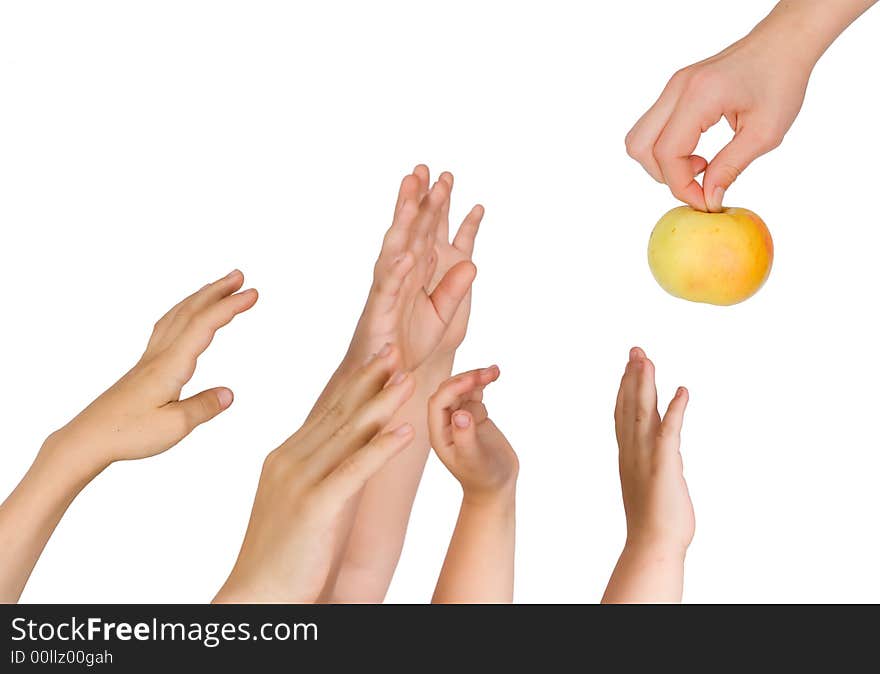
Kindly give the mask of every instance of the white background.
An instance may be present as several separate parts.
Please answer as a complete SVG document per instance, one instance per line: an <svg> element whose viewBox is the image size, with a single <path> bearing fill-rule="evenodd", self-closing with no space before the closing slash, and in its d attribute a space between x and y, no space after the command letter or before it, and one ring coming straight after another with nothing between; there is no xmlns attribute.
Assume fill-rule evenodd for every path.
<svg viewBox="0 0 880 674"><path fill-rule="evenodd" d="M23 596L29 602L202 602L210 599L230 569L241 541L263 456L294 431L343 353L362 304L399 180L419 160L456 173L453 212L460 218L478 200L488 209L474 259L479 267L473 317L456 369L500 363L503 377L486 395L490 411L521 455L516 596L521 602L591 602L599 599L624 537L612 417L616 389L629 347L639 343L656 362L662 405L680 383L692 391L682 450L698 522L687 564L685 601L880 601L878 454L877 185L880 11L869 12L834 45L814 73L803 111L780 149L756 162L729 192L728 202L758 211L776 238L776 262L768 284L754 299L730 309L691 304L666 296L649 275L645 251L652 225L676 201L624 154L623 136L677 68L714 53L749 30L772 2L645 1L624 3L216 2L7 2L0 9L0 262L6 282L0 343L0 492L11 491L44 439L126 370L140 354L155 319L187 293L239 266L262 295L257 307L225 329L203 359L189 391L226 384L237 393L232 409L159 458L112 466L75 501L50 542ZM433 457L426 471L389 601L429 600L458 509L458 486ZM718 149L729 133L719 126L703 149Z"/></svg>

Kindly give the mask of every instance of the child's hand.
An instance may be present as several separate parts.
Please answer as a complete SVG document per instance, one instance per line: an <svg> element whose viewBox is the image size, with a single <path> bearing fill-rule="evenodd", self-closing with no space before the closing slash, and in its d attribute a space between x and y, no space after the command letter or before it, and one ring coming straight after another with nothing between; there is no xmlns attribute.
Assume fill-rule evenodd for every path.
<svg viewBox="0 0 880 674"><path fill-rule="evenodd" d="M641 349L633 348L622 379L615 411L615 423L619 452L619 466L627 526L627 547L660 548L683 554L694 536L694 513L684 478L680 448L680 433L689 394L685 388L678 389L662 421L657 410L657 393L654 380L654 366Z"/></svg>
<svg viewBox="0 0 880 674"><path fill-rule="evenodd" d="M46 543L70 504L81 490L108 465L116 460L135 459L155 455L173 446L200 424L214 417L232 404L232 392L225 388L214 388L180 401L181 388L192 378L198 356L206 350L218 329L227 324L238 314L251 308L257 300L256 290L248 290L235 294L243 285L242 273L235 271L224 278L203 288L177 305L157 323L145 353L132 369L69 423L49 436L26 475L0 507L0 603L17 601Z"/></svg>
<svg viewBox="0 0 880 674"><path fill-rule="evenodd" d="M400 371L401 355L399 349L386 345L365 365L353 375L323 414L313 416L289 439L266 457L248 529L235 567L215 600L219 602L313 602L318 598L331 570L335 549L342 534L341 514L348 501L359 492L369 478L413 440L413 426L405 423L389 431L383 431L394 413L414 392L414 376Z"/></svg>
<svg viewBox="0 0 880 674"><path fill-rule="evenodd" d="M428 168L421 165L402 180L392 223L385 237L375 269L373 283L346 356L318 400L311 415L320 414L350 371L384 343L396 343L405 368L413 371L418 385L412 398L391 420L392 427L406 422L414 426L414 438L409 448L375 476L345 514L339 557L322 600L377 602L383 598L400 556L410 511L429 451L425 409L427 398L451 372L455 351L465 336L470 308L471 286L477 271L470 259L483 210L480 206L473 207L450 244L449 239L449 210L453 176L445 172L431 188Z"/></svg>
<svg viewBox="0 0 880 674"><path fill-rule="evenodd" d="M497 365L457 375L444 382L429 400L428 407L430 440L439 458L462 485L465 500L483 500L502 495L512 495L518 473L518 459L508 441L491 420L482 401L484 387L498 378L500 372Z"/></svg>
<svg viewBox="0 0 880 674"><path fill-rule="evenodd" d="M449 241L450 231L449 220L450 200L447 200L441 210L435 242L437 261L433 276L428 287L432 290L436 288L446 273L456 265L462 262L471 261L476 237L485 211L481 205L475 205L461 223L453 240ZM451 358L465 337L469 318L471 303L471 290L469 286L465 296L451 320L447 323L445 332L432 357L438 359ZM413 173L419 179L421 191L426 191L429 183L429 170L425 165L418 165ZM454 179L451 173L443 172L438 179L446 183L451 195Z"/></svg>
<svg viewBox="0 0 880 674"><path fill-rule="evenodd" d="M688 395L686 389L679 387L662 421L657 411L657 395L654 379L654 367L640 348L633 348L620 387L615 412L615 423L619 452L619 468L627 526L626 543L606 589L603 603L679 602L682 596L685 554L694 534L694 514L684 477L679 449L681 428Z"/></svg>
<svg viewBox="0 0 880 674"><path fill-rule="evenodd" d="M476 234L483 212L480 206L475 207L464 221L452 244L448 243L448 219L452 176L446 173L429 189L428 168L420 166L402 180L391 227L386 234L374 271L374 279L365 308L354 334L348 356L358 362L388 342L399 344L404 365L414 370L439 349L452 353L464 337L469 310L470 288L477 271L470 259Z"/></svg>
<svg viewBox="0 0 880 674"><path fill-rule="evenodd" d="M52 434L44 446L44 453L58 451L78 458L99 470L114 461L144 458L163 452L176 444L196 427L231 406L233 394L228 388L213 388L181 400L181 390L193 375L198 358L209 346L217 330L226 325L238 314L250 309L258 299L257 291L252 289L239 292L244 280L240 271L234 271L227 276L203 288L174 307L156 324L144 355L133 368L64 427Z"/></svg>
<svg viewBox="0 0 880 674"><path fill-rule="evenodd" d="M461 484L463 495L459 516L433 596L434 603L495 603L512 601L514 581L515 513L515 489L518 472L518 458L505 437L489 418L482 400L484 387L498 378L500 369L494 366L460 374L443 382L428 402L428 420L431 443L442 462Z"/></svg>

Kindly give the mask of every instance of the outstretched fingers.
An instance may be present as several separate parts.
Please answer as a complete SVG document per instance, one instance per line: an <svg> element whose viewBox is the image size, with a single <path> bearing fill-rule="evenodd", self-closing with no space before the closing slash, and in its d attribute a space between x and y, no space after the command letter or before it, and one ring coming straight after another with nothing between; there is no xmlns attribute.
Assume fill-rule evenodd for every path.
<svg viewBox="0 0 880 674"><path fill-rule="evenodd" d="M450 199L450 187L448 183L439 179L431 188L427 195L422 199L415 225L412 229L408 248L416 257L418 266L428 269L430 255L426 254L435 244L439 219L444 205Z"/></svg>
<svg viewBox="0 0 880 674"><path fill-rule="evenodd" d="M634 427L636 437L643 441L642 446L646 448L652 446L649 441L657 429L660 419L657 410L657 394L655 382L655 371L653 363L645 356L636 362L636 393Z"/></svg>
<svg viewBox="0 0 880 674"><path fill-rule="evenodd" d="M449 171L441 173L438 180L445 182L449 188L450 198L446 200L441 207L440 215L438 221L436 239L445 243L449 241L449 222L451 198L451 194L454 184L454 177Z"/></svg>
<svg viewBox="0 0 880 674"><path fill-rule="evenodd" d="M380 270L391 266L393 262L406 252L413 225L419 212L420 194L420 186L419 179L411 174L404 177L401 183L391 225L385 235L377 264L377 275Z"/></svg>
<svg viewBox="0 0 880 674"><path fill-rule="evenodd" d="M453 241L453 246L462 253L471 258L474 250L476 236L485 213L483 206L478 204L474 206L465 218L459 228Z"/></svg>
<svg viewBox="0 0 880 674"><path fill-rule="evenodd" d="M414 378L410 373L398 372L388 380L387 385L348 416L339 418L331 435L313 450L308 460L308 472L316 478L322 478L335 469L353 453L363 447L387 425L396 411L412 396L415 388Z"/></svg>
<svg viewBox="0 0 880 674"><path fill-rule="evenodd" d="M615 420L618 433L618 440L620 441L621 431L630 427L636 409L637 377L637 364L646 357L644 351L638 347L633 347L630 351L628 361L621 379L615 410Z"/></svg>
<svg viewBox="0 0 880 674"><path fill-rule="evenodd" d="M361 490L371 478L377 473L394 457L407 447L413 441L414 431L412 425L406 423L390 431L379 434L367 444L350 455L330 472L317 486L313 496L326 508L337 508Z"/></svg>
<svg viewBox="0 0 880 674"><path fill-rule="evenodd" d="M678 451L680 446L680 436L685 412L689 399L689 391L684 387L679 387L676 392L659 427L658 442L659 450L671 452Z"/></svg>
<svg viewBox="0 0 880 674"><path fill-rule="evenodd" d="M253 307L257 301L259 295L255 289L250 289L231 295L203 308L190 319L172 348L178 355L191 359L195 359L205 351L212 341L217 331L231 322L237 315L246 311Z"/></svg>
<svg viewBox="0 0 880 674"><path fill-rule="evenodd" d="M427 165L423 164L418 164L413 170L413 174L417 179L419 188L418 195L419 201L425 197L428 193L430 185L430 171Z"/></svg>
<svg viewBox="0 0 880 674"><path fill-rule="evenodd" d="M396 305L402 289L408 276L415 266L415 258L413 254L407 251L392 259L386 264L382 258L378 261L374 273L374 281L372 289L376 301L375 305L379 312L384 313L391 311Z"/></svg>
<svg viewBox="0 0 880 674"><path fill-rule="evenodd" d="M421 189L420 179L415 174L407 174L401 181L394 210L392 223L396 220L404 203L408 201L415 201L417 204L420 199Z"/></svg>
<svg viewBox="0 0 880 674"><path fill-rule="evenodd" d="M193 315L207 306L238 291L242 287L244 280L242 272L236 269L220 279L206 285L174 306L157 322L148 349L155 348L160 348L175 338L182 330L186 323Z"/></svg>
<svg viewBox="0 0 880 674"><path fill-rule="evenodd" d="M312 438L308 446L313 448L330 436L333 432L359 408L381 391L390 378L401 367L401 353L397 346L387 343L376 353L371 355L362 366L343 382L327 404L313 413L302 435Z"/></svg>

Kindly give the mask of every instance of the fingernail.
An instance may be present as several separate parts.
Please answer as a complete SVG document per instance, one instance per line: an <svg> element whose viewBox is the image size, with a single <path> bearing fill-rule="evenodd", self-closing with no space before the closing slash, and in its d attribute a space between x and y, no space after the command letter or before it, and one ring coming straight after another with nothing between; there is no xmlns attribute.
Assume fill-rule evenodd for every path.
<svg viewBox="0 0 880 674"><path fill-rule="evenodd" d="M409 435L413 432L413 427L408 423L404 423L398 427L392 432L395 436L399 437L403 437Z"/></svg>
<svg viewBox="0 0 880 674"><path fill-rule="evenodd" d="M493 364L483 370L484 373L488 375L488 374L492 374L492 375L496 374L496 372L500 373L500 368L496 365Z"/></svg>
<svg viewBox="0 0 880 674"><path fill-rule="evenodd" d="M676 396L678 397L684 394L685 390L685 388L683 387L679 387L676 392Z"/></svg>
<svg viewBox="0 0 880 674"><path fill-rule="evenodd" d="M391 352L393 346L389 343L385 343L378 353L378 357L387 357Z"/></svg>
<svg viewBox="0 0 880 674"><path fill-rule="evenodd" d="M469 416L465 413L454 413L452 419L455 426L462 429L467 428L470 424L470 420Z"/></svg>
<svg viewBox="0 0 880 674"><path fill-rule="evenodd" d="M233 394L231 390L223 388L217 391L217 397L220 404L221 409L225 409L229 407L232 403L233 399Z"/></svg>
<svg viewBox="0 0 880 674"><path fill-rule="evenodd" d="M719 211L723 208L722 203L725 192L725 188L719 186L715 188L714 193L713 191L711 210L717 210Z"/></svg>
<svg viewBox="0 0 880 674"><path fill-rule="evenodd" d="M389 381L389 385L392 386L397 385L401 383L405 380L407 376L406 372L401 371L394 374L392 378Z"/></svg>
<svg viewBox="0 0 880 674"><path fill-rule="evenodd" d="M637 359L638 355L638 350L636 347L632 347L629 353L629 358L630 362L634 362Z"/></svg>
<svg viewBox="0 0 880 674"><path fill-rule="evenodd" d="M229 279L241 272L237 269L234 269L224 278Z"/></svg>

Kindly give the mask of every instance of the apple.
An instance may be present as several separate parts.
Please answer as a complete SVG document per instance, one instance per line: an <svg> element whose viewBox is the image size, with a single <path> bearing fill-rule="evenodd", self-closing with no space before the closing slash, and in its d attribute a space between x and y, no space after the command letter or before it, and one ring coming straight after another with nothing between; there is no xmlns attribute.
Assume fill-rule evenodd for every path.
<svg viewBox="0 0 880 674"><path fill-rule="evenodd" d="M772 265L774 248L770 232L761 218L752 211L742 208L726 208L720 213L709 213L682 206L670 210L659 220L650 237L648 248L648 259L650 268L659 285L671 295L691 301L726 306L744 301L757 292L768 278Z"/></svg>

